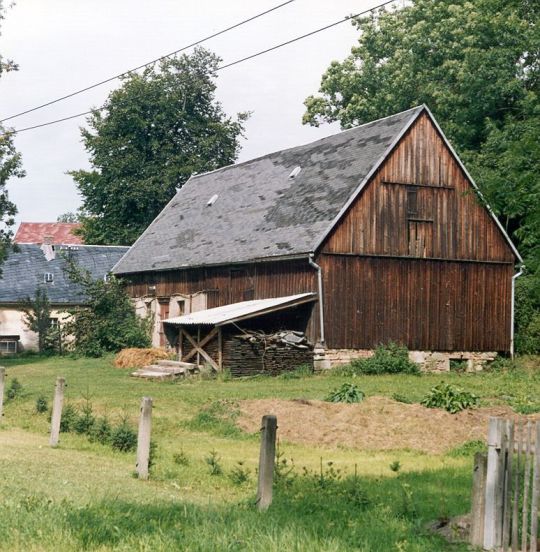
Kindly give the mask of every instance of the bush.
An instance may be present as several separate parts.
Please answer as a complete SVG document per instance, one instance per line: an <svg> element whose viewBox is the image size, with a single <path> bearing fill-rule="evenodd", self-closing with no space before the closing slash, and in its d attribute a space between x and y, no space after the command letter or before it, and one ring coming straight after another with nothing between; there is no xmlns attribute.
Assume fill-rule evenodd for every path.
<svg viewBox="0 0 540 552"><path fill-rule="evenodd" d="M216 450L212 450L209 454L205 459L206 464L210 467L210 475L216 476L222 474L223 470L220 463L220 458Z"/></svg>
<svg viewBox="0 0 540 552"><path fill-rule="evenodd" d="M516 280L515 299L516 310L515 325L516 334L515 337L515 343L516 351L521 354L540 354L540 269L534 274L525 274Z"/></svg>
<svg viewBox="0 0 540 552"><path fill-rule="evenodd" d="M364 399L365 395L357 386L351 383L344 383L341 387L334 390L330 393L326 399L326 401L336 403L340 402L345 403L359 403Z"/></svg>
<svg viewBox="0 0 540 552"><path fill-rule="evenodd" d="M109 421L107 417L104 416L96 420L89 435L90 440L93 442L97 442L101 444L107 444L110 442L112 429Z"/></svg>
<svg viewBox="0 0 540 552"><path fill-rule="evenodd" d="M17 378L13 378L10 383L7 389L6 396L7 400L9 401L13 400L19 396L22 392L23 387L20 383Z"/></svg>
<svg viewBox="0 0 540 552"><path fill-rule="evenodd" d="M130 426L128 422L124 419L121 424L112 430L110 440L112 448L121 452L131 452L135 450L137 445L137 434L134 429Z"/></svg>
<svg viewBox="0 0 540 552"><path fill-rule="evenodd" d="M81 413L77 417L74 422L73 427L74 431L79 434L85 434L90 435L94 426L95 422L95 417L93 413L92 405L88 402L86 402L82 409Z"/></svg>
<svg viewBox="0 0 540 552"><path fill-rule="evenodd" d="M70 403L68 403L63 407L62 412L60 426L60 432L70 432L74 430L75 423L78 418L78 414L77 409Z"/></svg>
<svg viewBox="0 0 540 552"><path fill-rule="evenodd" d="M406 347L390 342L389 344L379 346L376 348L372 357L365 359L356 359L351 362L352 369L357 374L373 375L382 374L393 374L398 373L419 374L419 367L408 359L408 351Z"/></svg>
<svg viewBox="0 0 540 552"><path fill-rule="evenodd" d="M36 413L40 414L44 413L48 411L48 403L46 398L42 395L41 395L36 399L36 403L35 408Z"/></svg>
<svg viewBox="0 0 540 552"><path fill-rule="evenodd" d="M229 475L229 478L234 485L240 486L246 483L250 480L250 472L249 468L245 467L243 461L238 461L236 466L234 467Z"/></svg>
<svg viewBox="0 0 540 552"><path fill-rule="evenodd" d="M190 462L189 458L183 450L182 450L178 453L174 453L173 456L173 462L178 465L187 466L188 466Z"/></svg>
<svg viewBox="0 0 540 552"><path fill-rule="evenodd" d="M472 408L478 405L478 398L477 396L458 387L445 383L441 383L431 389L429 393L422 399L421 404L429 408L441 408L453 414L468 408Z"/></svg>

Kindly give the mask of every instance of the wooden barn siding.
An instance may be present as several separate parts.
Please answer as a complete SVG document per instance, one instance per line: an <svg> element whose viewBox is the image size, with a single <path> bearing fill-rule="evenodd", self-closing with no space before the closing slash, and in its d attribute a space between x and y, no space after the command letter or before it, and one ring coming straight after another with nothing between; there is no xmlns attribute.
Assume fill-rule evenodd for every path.
<svg viewBox="0 0 540 552"><path fill-rule="evenodd" d="M155 297L169 297L175 294L193 294L204 291L207 295L207 309L245 300L278 297L308 292L317 292L317 280L316 271L309 265L307 258L291 261L267 262L245 265L233 265L226 267L212 267L142 273L123 276L128 283L128 292L133 297L141 297L148 296L148 285L156 285ZM306 332L311 341L318 338L318 309L314 309Z"/></svg>
<svg viewBox="0 0 540 552"><path fill-rule="evenodd" d="M513 254L499 229L477 198L472 187L458 163L454 159L426 114L423 114L407 133L326 241L322 251L332 252L448 259L492 260L514 262ZM411 250L409 238L410 233L426 237L423 251ZM417 216L408 213L408 193L416 190Z"/></svg>
<svg viewBox="0 0 540 552"><path fill-rule="evenodd" d="M322 255L319 260L323 268L324 282L326 343L329 348L371 348L391 340L403 343L411 350L464 351L508 351L510 338L510 297L513 268L511 264L465 263L461 262L363 257L352 255Z"/></svg>

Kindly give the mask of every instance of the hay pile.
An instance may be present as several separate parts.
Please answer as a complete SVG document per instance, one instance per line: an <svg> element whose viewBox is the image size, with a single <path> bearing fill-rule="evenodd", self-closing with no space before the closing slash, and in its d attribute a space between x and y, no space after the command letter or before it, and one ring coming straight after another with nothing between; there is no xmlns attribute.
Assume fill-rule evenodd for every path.
<svg viewBox="0 0 540 552"><path fill-rule="evenodd" d="M342 446L367 450L413 449L430 453L443 453L470 440L486 440L489 416L516 418L516 414L507 406L486 407L462 411L454 415L439 409L430 409L418 404L404 404L385 397L372 396L357 404L332 403L314 400L302 400L263 399L239 401L240 415L237 420L237 425L246 432L253 433L259 432L262 414L277 414L280 439L290 442L331 447ZM528 416L529 419L540 419L540 414Z"/></svg>
<svg viewBox="0 0 540 552"><path fill-rule="evenodd" d="M130 348L121 350L115 357L114 365L118 368L139 368L153 364L159 360L163 360L170 359L170 354L163 350L158 348Z"/></svg>

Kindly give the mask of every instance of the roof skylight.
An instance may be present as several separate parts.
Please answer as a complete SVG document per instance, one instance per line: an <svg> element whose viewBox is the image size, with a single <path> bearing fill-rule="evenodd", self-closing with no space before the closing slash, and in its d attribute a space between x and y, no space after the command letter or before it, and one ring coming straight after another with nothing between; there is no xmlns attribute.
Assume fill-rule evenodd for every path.
<svg viewBox="0 0 540 552"><path fill-rule="evenodd" d="M301 171L302 170L300 166L296 166L292 171L289 176L290 179L294 179Z"/></svg>
<svg viewBox="0 0 540 552"><path fill-rule="evenodd" d="M211 206L216 202L218 198L218 194L215 194L208 200L207 205L207 206Z"/></svg>

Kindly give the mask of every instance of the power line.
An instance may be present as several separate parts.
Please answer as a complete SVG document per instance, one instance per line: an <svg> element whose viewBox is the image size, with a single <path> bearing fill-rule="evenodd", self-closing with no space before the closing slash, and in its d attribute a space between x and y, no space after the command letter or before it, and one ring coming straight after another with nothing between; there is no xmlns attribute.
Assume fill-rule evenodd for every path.
<svg viewBox="0 0 540 552"><path fill-rule="evenodd" d="M221 66L216 69L216 72L252 59L316 34L323 31L353 19L361 16L392 3L394 3L398 0L387 0L382 3L358 13L344 18L310 32L281 43ZM11 135L51 125L90 114L96 111L100 111L106 108L104 104L103 106L73 115L31 126L4 132L0 136ZM40 108L38 107L26 112L32 111ZM157 59L162 59L167 56L165 56ZM109 80L112 80L118 77L114 77ZM128 74L130 71L123 74Z"/></svg>
<svg viewBox="0 0 540 552"><path fill-rule="evenodd" d="M232 30L277 10L295 1L296 0L288 0L282 3L226 28L207 36L181 48L141 65L93 84L60 97L42 104L7 117L0 120L1 123L15 118L41 109L95 88L107 83L123 77L131 73L178 54L179 53Z"/></svg>

